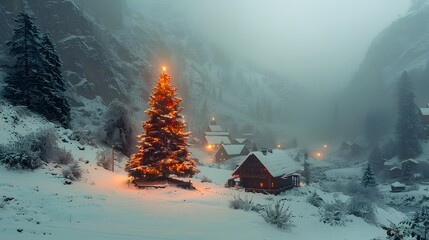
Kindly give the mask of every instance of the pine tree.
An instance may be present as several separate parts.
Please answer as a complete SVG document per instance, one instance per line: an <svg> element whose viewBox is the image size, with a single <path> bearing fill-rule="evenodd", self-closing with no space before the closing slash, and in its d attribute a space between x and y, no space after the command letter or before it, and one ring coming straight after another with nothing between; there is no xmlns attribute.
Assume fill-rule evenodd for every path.
<svg viewBox="0 0 429 240"><path fill-rule="evenodd" d="M9 54L16 62L11 66L7 66L7 74L5 78L6 84L3 93L4 97L10 101L13 105L24 105L30 110L45 116L49 120L59 122L65 126L68 126L70 118L68 102L62 96L62 89L57 87L53 75L54 72L52 63L45 57L43 53L48 51L43 44L39 28L35 24L32 17L25 13L20 13L15 20L18 26L13 33L12 39L5 44L9 49Z"/></svg>
<svg viewBox="0 0 429 240"><path fill-rule="evenodd" d="M365 170L363 175L361 184L365 187L375 187L377 185L375 180L375 176L373 172L370 164L368 164L366 169Z"/></svg>
<svg viewBox="0 0 429 240"><path fill-rule="evenodd" d="M43 46L41 50L42 55L49 64L45 66L45 70L50 76L50 81L54 86L55 90L54 99L54 105L59 111L55 117L58 121L67 126L70 121L70 106L67 100L64 95L65 89L65 84L63 76L61 69L62 67L62 63L56 50L55 45L52 40L48 34L43 34L42 44Z"/></svg>
<svg viewBox="0 0 429 240"><path fill-rule="evenodd" d="M419 118L418 113L418 109L414 101L415 96L412 90L412 85L407 72L403 72L398 87L398 118L396 126L398 157L403 160L403 159L414 158L422 153L422 149L419 142L418 137L420 126Z"/></svg>
<svg viewBox="0 0 429 240"><path fill-rule="evenodd" d="M199 171L195 167L195 162L190 159L186 141L189 133L185 131L185 124L180 113L182 109L179 105L182 100L176 96L176 88L170 85L171 79L169 75L164 70L161 74L157 85L153 88L153 92L149 100L150 108L145 112L150 116L148 120L142 123L144 133L138 136L138 152L132 155L125 168L129 175L136 180L143 179L154 179L160 177L166 178L173 174L180 177L187 177L192 176Z"/></svg>

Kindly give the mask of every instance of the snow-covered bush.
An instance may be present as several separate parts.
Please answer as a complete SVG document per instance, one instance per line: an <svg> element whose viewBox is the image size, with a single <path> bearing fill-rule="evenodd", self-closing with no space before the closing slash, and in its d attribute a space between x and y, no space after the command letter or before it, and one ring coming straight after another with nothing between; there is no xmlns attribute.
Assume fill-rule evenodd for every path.
<svg viewBox="0 0 429 240"><path fill-rule="evenodd" d="M203 176L201 179L201 181L202 183L207 182L211 183L213 181L211 179L206 176Z"/></svg>
<svg viewBox="0 0 429 240"><path fill-rule="evenodd" d="M5 164L10 168L15 169L35 169L41 166L43 162L48 162L50 153L52 150L57 148L57 135L53 129L42 129L38 131L24 136L18 136L17 141L10 143L6 145L1 145L0 150L0 161Z"/></svg>
<svg viewBox="0 0 429 240"><path fill-rule="evenodd" d="M63 148L54 148L49 151L49 161L59 164L67 165L75 161L71 152L66 150Z"/></svg>
<svg viewBox="0 0 429 240"><path fill-rule="evenodd" d="M97 165L102 167L107 170L111 171L112 169L112 154L111 150L105 149L106 150L98 151L96 157L97 161Z"/></svg>
<svg viewBox="0 0 429 240"><path fill-rule="evenodd" d="M123 103L115 98L109 105L103 117L106 121L104 125L99 131L99 137L102 143L106 144L110 146L113 145L121 152L128 157L130 155L135 144L134 143L135 138L133 132L132 124L128 107Z"/></svg>
<svg viewBox="0 0 429 240"><path fill-rule="evenodd" d="M82 171L80 167L77 162L74 162L64 169L63 168L62 174L64 178L72 181L76 181L79 180L82 176Z"/></svg>
<svg viewBox="0 0 429 240"><path fill-rule="evenodd" d="M337 199L332 203L326 204L320 209L319 208L320 221L326 224L333 226L335 225L344 226L347 220L346 209L346 203L343 202Z"/></svg>
<svg viewBox="0 0 429 240"><path fill-rule="evenodd" d="M1 160L3 164L6 164L8 168L13 169L28 169L32 170L36 169L42 165L43 163L38 155L38 153L26 150L22 150L18 152L9 152L3 155Z"/></svg>
<svg viewBox="0 0 429 240"><path fill-rule="evenodd" d="M289 229L293 227L294 226L293 221L293 217L294 217L289 208L289 206L285 207L284 203L280 202L278 199L274 204L267 205L260 213L260 214L264 219L266 222L276 226L278 228L285 229Z"/></svg>
<svg viewBox="0 0 429 240"><path fill-rule="evenodd" d="M243 199L239 196L234 196L234 199L231 199L229 202L229 207L233 209L240 209L245 211L249 211L253 209L254 204L252 200L253 199L248 199L247 197L244 199Z"/></svg>
<svg viewBox="0 0 429 240"><path fill-rule="evenodd" d="M357 196L353 196L349 202L347 207L348 211L348 213L354 215L354 216L363 218L366 222L371 223L376 223L376 219L375 208L373 203L367 199L358 197Z"/></svg>
<svg viewBox="0 0 429 240"><path fill-rule="evenodd" d="M323 199L318 195L316 191L314 192L309 196L308 195L307 202L316 207L321 207L324 203Z"/></svg>

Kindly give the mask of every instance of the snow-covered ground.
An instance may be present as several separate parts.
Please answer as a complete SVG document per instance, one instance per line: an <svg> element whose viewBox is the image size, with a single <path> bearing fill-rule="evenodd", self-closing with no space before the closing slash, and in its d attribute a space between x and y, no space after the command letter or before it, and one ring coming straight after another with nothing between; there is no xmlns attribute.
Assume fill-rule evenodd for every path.
<svg viewBox="0 0 429 240"><path fill-rule="evenodd" d="M60 145L73 153L83 170L83 176L81 180L70 185L64 185L61 175L61 167L50 164L33 171L20 171L8 170L0 164L0 240L25 239L116 239L249 239L369 239L385 236L385 231L376 225L366 223L360 218L349 216L351 221L344 226L330 226L319 221L319 209L306 202L307 195L316 190L327 203L337 198L347 198L336 193L324 193L316 186L306 186L294 189L277 196L247 193L241 190L224 188L223 184L229 179L232 171L213 167L209 164L199 167L201 173L191 179L198 190L187 190L174 188L139 190L127 184L127 175L121 168L125 162L117 163L116 172L110 172L96 165L95 155L99 148L85 145L85 150L79 150L80 143L69 139L68 142L59 141ZM257 213L230 209L227 202L238 195L252 199L256 203L264 205L271 203L276 199L282 199L290 208L294 216L295 227L287 231L278 229L267 223ZM25 132L50 125L37 117L27 116L13 128L8 116L7 123L1 115L0 122L0 134L2 144L14 138L13 132ZM390 220L401 220L402 214L391 208L377 208L378 221L385 224ZM190 149L194 156L206 163L210 163L210 156L201 151ZM16 112L3 106L0 112L13 116ZM212 179L212 183L207 182L201 183L202 176ZM64 137L68 132L58 127L58 132ZM325 165L319 162L314 164Z"/></svg>

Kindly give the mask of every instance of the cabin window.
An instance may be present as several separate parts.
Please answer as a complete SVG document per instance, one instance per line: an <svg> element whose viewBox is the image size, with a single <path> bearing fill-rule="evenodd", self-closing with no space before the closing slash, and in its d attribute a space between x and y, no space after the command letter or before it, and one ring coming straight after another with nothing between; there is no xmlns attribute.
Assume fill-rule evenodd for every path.
<svg viewBox="0 0 429 240"><path fill-rule="evenodd" d="M274 188L274 182L272 182L271 185L272 188Z"/></svg>
<svg viewBox="0 0 429 240"><path fill-rule="evenodd" d="M259 184L262 189L264 186L264 182L260 182L260 184Z"/></svg>

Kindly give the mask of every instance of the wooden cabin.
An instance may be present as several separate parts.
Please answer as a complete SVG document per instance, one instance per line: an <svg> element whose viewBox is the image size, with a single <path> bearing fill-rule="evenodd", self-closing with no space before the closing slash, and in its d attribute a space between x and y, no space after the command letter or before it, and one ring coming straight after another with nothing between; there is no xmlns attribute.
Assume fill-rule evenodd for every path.
<svg viewBox="0 0 429 240"><path fill-rule="evenodd" d="M405 160L401 162L402 168L403 171L408 173L412 173L416 171L417 171L419 162L416 160L410 158L410 159Z"/></svg>
<svg viewBox="0 0 429 240"><path fill-rule="evenodd" d="M249 139L245 138L234 138L236 139L231 139L231 141L233 144L244 145L248 148L250 149L253 145L253 144Z"/></svg>
<svg viewBox="0 0 429 240"><path fill-rule="evenodd" d="M406 186L403 184L399 182L395 182L391 184L391 191L394 192L401 192L406 190Z"/></svg>
<svg viewBox="0 0 429 240"><path fill-rule="evenodd" d="M402 176L402 169L400 167L396 166L393 167L389 169L389 174L391 178L401 178Z"/></svg>
<svg viewBox="0 0 429 240"><path fill-rule="evenodd" d="M296 152L292 150L276 150L268 151L268 149L264 149L261 151L249 153L241 162L237 167L232 174L235 179L239 179L239 186L243 187L245 191L258 192L273 194L277 194L284 190L299 186L300 184L300 175L297 173L303 170L302 164L293 160L293 158Z"/></svg>
<svg viewBox="0 0 429 240"><path fill-rule="evenodd" d="M423 124L425 125L429 125L429 105L428 103L428 107L418 109L420 110L419 112L420 118Z"/></svg>
<svg viewBox="0 0 429 240"><path fill-rule="evenodd" d="M218 162L222 162L231 158L239 156L244 156L248 154L249 154L250 151L248 149L245 145L222 145L216 153L215 156L215 161Z"/></svg>
<svg viewBox="0 0 429 240"><path fill-rule="evenodd" d="M227 145L231 144L231 142L228 136L204 136L202 143L205 151L210 152L212 153L217 151L220 147L220 146L225 144Z"/></svg>
<svg viewBox="0 0 429 240"><path fill-rule="evenodd" d="M205 132L224 132L223 128L221 126L217 125L209 125L206 130Z"/></svg>

